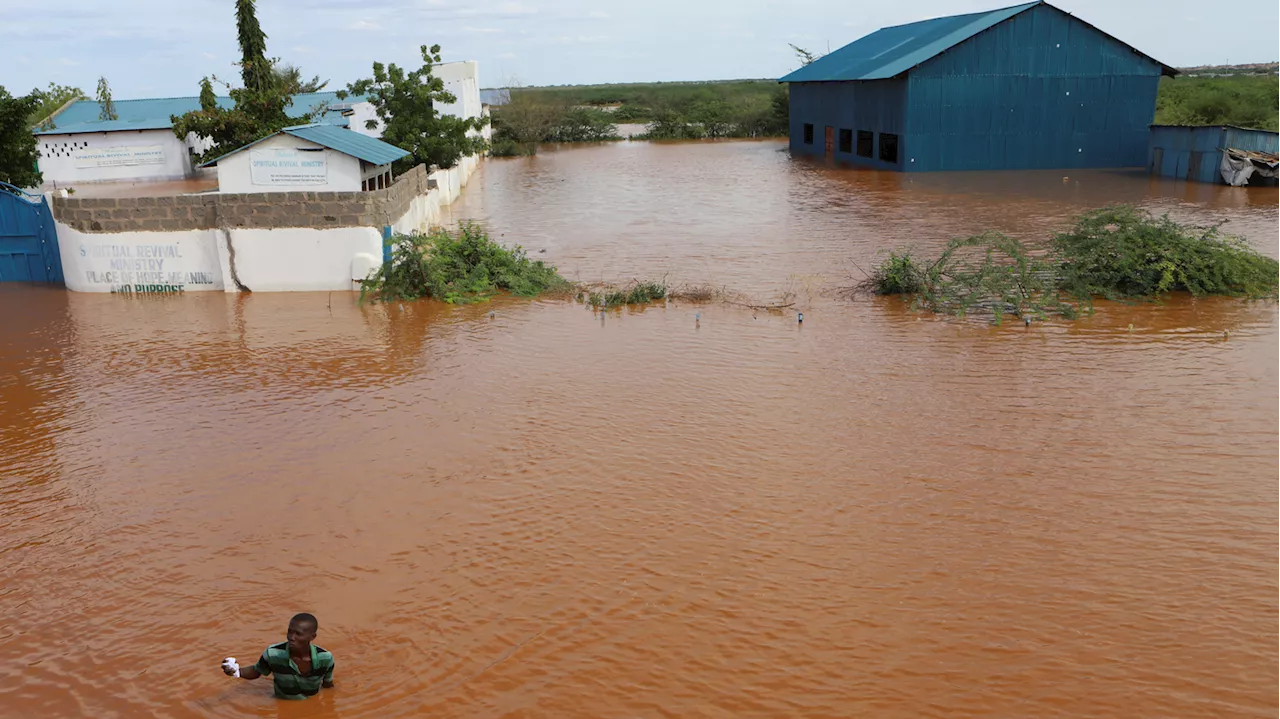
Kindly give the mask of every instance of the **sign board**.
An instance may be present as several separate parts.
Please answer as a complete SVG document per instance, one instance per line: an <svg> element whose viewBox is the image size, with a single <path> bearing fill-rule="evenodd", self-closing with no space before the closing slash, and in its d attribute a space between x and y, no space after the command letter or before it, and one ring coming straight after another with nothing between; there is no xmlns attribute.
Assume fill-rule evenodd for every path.
<svg viewBox="0 0 1280 719"><path fill-rule="evenodd" d="M77 168L99 168L163 164L165 160L163 147L159 145L147 146L124 146L105 148L82 148L74 152L74 159Z"/></svg>
<svg viewBox="0 0 1280 719"><path fill-rule="evenodd" d="M323 150L312 151L289 148L250 149L251 179L252 184L269 186L276 185L327 185L327 171L326 154Z"/></svg>

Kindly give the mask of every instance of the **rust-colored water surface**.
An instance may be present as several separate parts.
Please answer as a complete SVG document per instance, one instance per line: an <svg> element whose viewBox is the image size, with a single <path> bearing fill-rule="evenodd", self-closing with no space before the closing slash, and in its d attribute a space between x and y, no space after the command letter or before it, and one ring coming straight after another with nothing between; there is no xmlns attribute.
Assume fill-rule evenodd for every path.
<svg viewBox="0 0 1280 719"><path fill-rule="evenodd" d="M123 298L27 287L0 289L0 717L1079 717L1274 717L1277 707L1277 311L1274 304L1174 299L1159 305L1106 305L1079 322L997 327L920 318L895 302L838 300L830 289L892 245L929 245L985 228L1041 238L1084 208L1122 199L1238 232L1275 256L1277 192L1176 184L1125 173L900 176L839 170L789 160L776 143L632 144L548 151L532 159L487 162L454 208L582 280L667 276L674 282L710 282L764 300L791 293L806 319L723 305L670 305L598 316L573 303L504 301L460 309L425 303L360 308L347 294L266 294ZM271 700L268 683L227 680L217 668L224 655L252 660L298 610L319 615L319 644L337 655L337 688L303 704Z"/></svg>

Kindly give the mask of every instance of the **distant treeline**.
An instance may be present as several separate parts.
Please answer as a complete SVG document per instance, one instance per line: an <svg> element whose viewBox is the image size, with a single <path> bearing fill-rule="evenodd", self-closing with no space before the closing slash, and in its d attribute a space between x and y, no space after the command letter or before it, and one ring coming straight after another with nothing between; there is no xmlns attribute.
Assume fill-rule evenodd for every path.
<svg viewBox="0 0 1280 719"><path fill-rule="evenodd" d="M736 137L783 137L788 131L788 99L786 86L771 80L740 80L732 81L685 83L659 83L521 88L511 90L511 104L494 109L494 155L534 153L537 143L616 140L618 123L646 124L644 139L690 139ZM1161 80L1155 118L1157 124L1227 124L1277 131L1279 82L1275 74L1246 74L1233 67L1239 74L1227 76L1187 76Z"/></svg>
<svg viewBox="0 0 1280 719"><path fill-rule="evenodd" d="M1162 79L1158 95L1155 122L1159 124L1184 125L1210 125L1225 124L1276 131L1280 117L1277 109L1280 98L1280 79L1275 75L1241 75L1210 77L1194 76Z"/></svg>
<svg viewBox="0 0 1280 719"><path fill-rule="evenodd" d="M493 155L532 154L538 142L595 141L617 139L617 123L646 124L642 139L693 139L739 137L779 137L787 135L788 103L786 87L768 79L697 83L665 83L512 89L510 103L495 109L493 119L494 130Z"/></svg>

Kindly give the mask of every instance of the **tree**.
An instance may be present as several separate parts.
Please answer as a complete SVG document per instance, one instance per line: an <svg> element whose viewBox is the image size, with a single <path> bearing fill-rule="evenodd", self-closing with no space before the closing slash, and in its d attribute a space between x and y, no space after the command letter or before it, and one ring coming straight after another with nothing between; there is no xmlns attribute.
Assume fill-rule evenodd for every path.
<svg viewBox="0 0 1280 719"><path fill-rule="evenodd" d="M806 49L793 44L789 43L790 47L801 62L802 66L806 66L812 64L822 57L821 55L817 55Z"/></svg>
<svg viewBox="0 0 1280 719"><path fill-rule="evenodd" d="M303 81L300 68L295 65L287 63L277 63L274 68L274 72L278 81L287 89L296 94L304 94L321 92L328 84L328 80L321 80L317 74L310 80Z"/></svg>
<svg viewBox="0 0 1280 719"><path fill-rule="evenodd" d="M199 96L199 101L202 111L212 111L217 109L217 98L212 85L210 78L206 76L202 80L200 85L201 89Z"/></svg>
<svg viewBox="0 0 1280 719"><path fill-rule="evenodd" d="M211 82L207 79L201 82L201 109L171 118L175 135L184 139L191 133L212 140L212 146L196 159L203 161L215 158L289 126L306 123L307 117L291 117L288 113L294 91L291 86L280 81L274 69L275 63L266 57L266 37L257 20L254 0L237 0L236 7L238 37L242 55L239 65L243 87L228 90L235 104L231 109L219 108L213 95ZM212 82L221 82L215 76Z"/></svg>
<svg viewBox="0 0 1280 719"><path fill-rule="evenodd" d="M23 97L13 97L0 85L0 181L24 188L39 186L43 178L38 168L38 154L36 137L32 132L28 119L42 103L38 91Z"/></svg>
<svg viewBox="0 0 1280 719"><path fill-rule="evenodd" d="M100 110L99 119L109 121L118 119L108 82L105 77L100 77L98 81L96 99L100 106Z"/></svg>
<svg viewBox="0 0 1280 719"><path fill-rule="evenodd" d="M375 108L378 118L385 126L381 139L412 153L410 157L396 163L403 168L420 163L446 168L453 167L461 157L483 151L488 146L483 138L469 133L483 129L488 118L462 118L440 114L435 108L436 104L452 104L458 99L445 90L443 80L432 75L432 67L441 61L439 44L428 47L423 44L420 49L424 65L420 68L408 72L394 64L372 63L373 77L349 84L350 93L364 95ZM377 127L379 121L369 120L366 125L370 129Z"/></svg>
<svg viewBox="0 0 1280 719"><path fill-rule="evenodd" d="M46 90L33 90L30 96L38 98L39 103L27 119L27 124L32 127L39 126L40 129L54 129L54 124L51 116L70 101L87 99L83 91L76 87L58 85L51 82Z"/></svg>

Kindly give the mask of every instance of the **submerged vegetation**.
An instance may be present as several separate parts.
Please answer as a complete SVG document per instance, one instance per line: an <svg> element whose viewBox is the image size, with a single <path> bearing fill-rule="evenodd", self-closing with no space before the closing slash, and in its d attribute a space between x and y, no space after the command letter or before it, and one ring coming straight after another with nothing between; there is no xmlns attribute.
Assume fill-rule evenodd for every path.
<svg viewBox="0 0 1280 719"><path fill-rule="evenodd" d="M1218 295L1251 298L1276 297L1280 271L1277 261L1257 252L1239 238L1219 232L1218 227L1193 227L1128 206L1113 206L1083 214L1071 230L1056 235L1045 246L1035 248L996 232L951 241L937 258L927 260L907 252L893 252L857 284L845 290L849 294L903 295L910 297L914 307L939 313L963 316L979 312L992 314L998 324L1005 315L1041 318L1052 315L1073 318L1090 307L1093 299L1156 299L1167 293L1185 291L1197 296Z"/></svg>
<svg viewBox="0 0 1280 719"><path fill-rule="evenodd" d="M480 226L466 222L453 232L439 229L425 235L401 235L391 238L392 250L391 261L383 264L362 285L361 298L385 301L430 298L453 304L465 304L489 299L501 291L528 297L555 291L570 292L572 285L557 273L556 268L530 259L521 247L506 248L491 239Z"/></svg>

